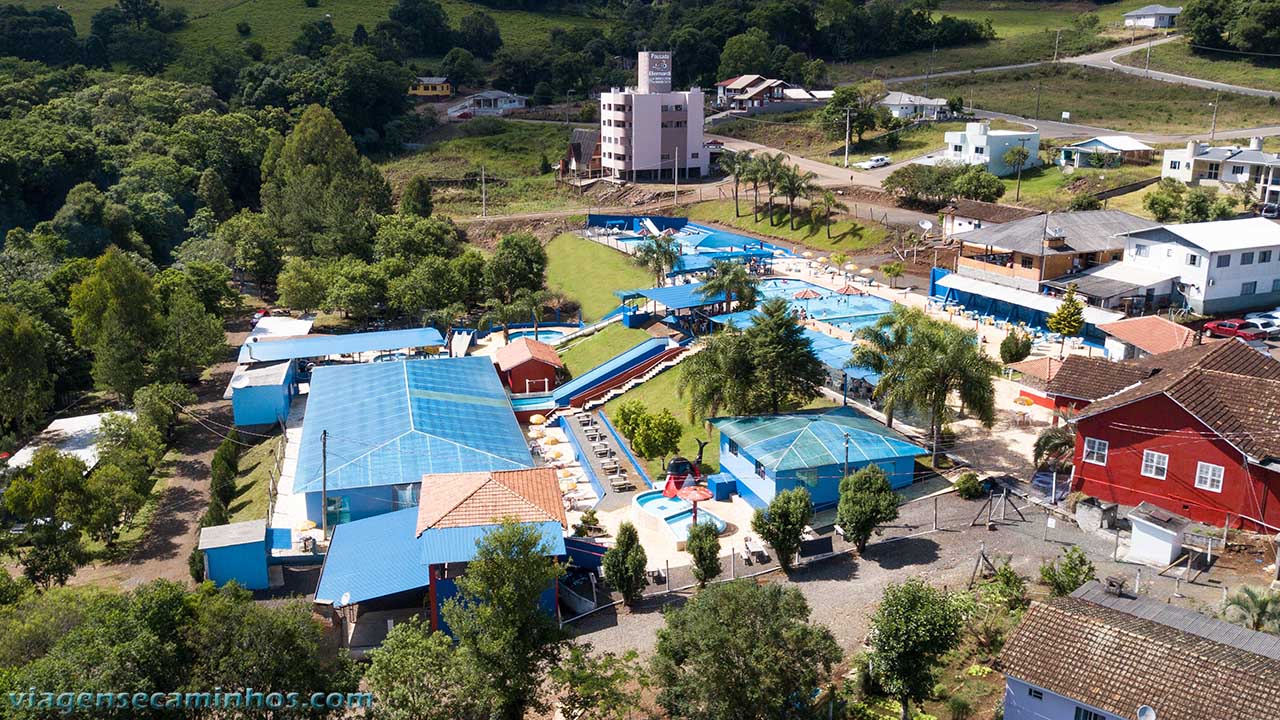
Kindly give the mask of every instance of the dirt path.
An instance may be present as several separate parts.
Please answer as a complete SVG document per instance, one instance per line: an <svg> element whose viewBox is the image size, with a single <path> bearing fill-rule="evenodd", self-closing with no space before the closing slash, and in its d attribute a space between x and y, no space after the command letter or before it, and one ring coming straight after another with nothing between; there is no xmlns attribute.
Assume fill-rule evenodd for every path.
<svg viewBox="0 0 1280 720"><path fill-rule="evenodd" d="M156 579L189 582L188 557L197 540L198 521L208 505L211 459L225 432L217 423L228 426L232 424L231 404L222 395L235 367L234 350L229 350L226 360L213 366L208 377L195 388L198 400L192 409L211 421L206 428L186 415L182 419L166 459L156 471L166 485L144 535L127 559L115 563L90 565L82 568L68 584L112 584L127 589ZM237 349L247 335L243 319L227 333L227 343Z"/></svg>

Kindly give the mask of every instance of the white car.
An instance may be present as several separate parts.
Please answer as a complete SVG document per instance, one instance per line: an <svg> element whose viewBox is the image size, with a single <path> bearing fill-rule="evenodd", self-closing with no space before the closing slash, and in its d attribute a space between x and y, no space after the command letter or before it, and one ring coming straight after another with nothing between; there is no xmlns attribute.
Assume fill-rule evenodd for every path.
<svg viewBox="0 0 1280 720"><path fill-rule="evenodd" d="M886 156L873 156L867 160L856 164L856 167L868 170L883 167L890 165L892 161L890 157Z"/></svg>
<svg viewBox="0 0 1280 720"><path fill-rule="evenodd" d="M1275 339L1280 336L1280 323L1273 319L1269 318L1255 318L1253 319L1248 319L1238 327L1239 330L1252 332L1260 330L1265 332L1268 339Z"/></svg>
<svg viewBox="0 0 1280 720"><path fill-rule="evenodd" d="M1274 310L1268 311L1249 313L1244 316L1244 320L1265 320L1280 321L1280 311Z"/></svg>

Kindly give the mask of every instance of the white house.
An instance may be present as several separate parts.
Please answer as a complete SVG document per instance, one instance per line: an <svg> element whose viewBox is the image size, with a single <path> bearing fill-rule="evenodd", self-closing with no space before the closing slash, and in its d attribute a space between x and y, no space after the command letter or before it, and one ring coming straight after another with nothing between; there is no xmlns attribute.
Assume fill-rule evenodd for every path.
<svg viewBox="0 0 1280 720"><path fill-rule="evenodd" d="M1134 268L1131 278L1140 272L1173 276L1173 292L1193 311L1200 314L1219 314L1280 305L1280 225L1264 218L1254 218L1185 224L1173 224L1122 233L1125 238L1125 250L1122 264Z"/></svg>
<svg viewBox="0 0 1280 720"><path fill-rule="evenodd" d="M985 122L966 123L966 130L945 133L946 148L941 155L933 157L934 162L949 162L970 165L984 165L993 175L1008 176L1015 173L1016 169L1005 162L1004 156L1008 150L1014 147L1023 147L1029 152L1029 160L1024 169L1040 165L1039 150L1040 134L1036 131L991 130Z"/></svg>
<svg viewBox="0 0 1280 720"><path fill-rule="evenodd" d="M948 118L950 114L947 100L920 96L902 92L891 91L877 103L886 108L893 117L900 119L922 118L934 120Z"/></svg>
<svg viewBox="0 0 1280 720"><path fill-rule="evenodd" d="M1148 5L1123 14L1125 27L1168 28L1174 27L1177 17L1182 11L1182 7L1171 7L1159 5Z"/></svg>
<svg viewBox="0 0 1280 720"><path fill-rule="evenodd" d="M1154 156L1155 149L1129 136L1116 135L1114 136L1099 136L1060 148L1056 163L1061 166L1084 167L1114 167L1126 162L1134 164L1149 164Z"/></svg>
<svg viewBox="0 0 1280 720"><path fill-rule="evenodd" d="M641 51L638 64L638 85L600 93L600 148L602 169L605 175L620 179L652 179L669 178L678 170L681 177L700 177L708 174L709 152L704 146L704 93L697 87L678 92L671 91L671 52L649 52Z"/></svg>
<svg viewBox="0 0 1280 720"><path fill-rule="evenodd" d="M940 212L943 224L942 230L944 238L949 238L956 234L979 229L983 227L1021 220L1041 214L1041 211L1013 206L961 198L957 198Z"/></svg>
<svg viewBox="0 0 1280 720"><path fill-rule="evenodd" d="M1164 151L1162 159L1162 177L1171 177L1187 184L1229 189L1241 183L1253 182L1259 203L1280 203L1280 155L1262 151L1262 137L1251 138L1247 148L1236 145L1212 147L1190 140L1184 148Z"/></svg>
<svg viewBox="0 0 1280 720"><path fill-rule="evenodd" d="M447 113L450 118L463 118L469 116L503 116L514 110L526 107L528 98L499 90L487 90L467 97L459 103L448 108Z"/></svg>

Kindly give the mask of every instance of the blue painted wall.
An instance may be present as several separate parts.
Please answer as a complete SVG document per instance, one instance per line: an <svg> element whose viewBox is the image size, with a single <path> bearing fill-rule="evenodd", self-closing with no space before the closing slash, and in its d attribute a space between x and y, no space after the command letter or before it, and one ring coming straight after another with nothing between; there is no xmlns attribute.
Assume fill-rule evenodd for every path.
<svg viewBox="0 0 1280 720"><path fill-rule="evenodd" d="M245 588L253 590L266 589L268 585L267 564L268 555L264 536L262 540L251 543L209 549L205 551L207 562L208 579L220 586L234 580Z"/></svg>
<svg viewBox="0 0 1280 720"><path fill-rule="evenodd" d="M452 636L452 632L446 624L440 611L449 599L458 595L457 583L452 579L436 579L432 582L435 589L435 607L429 609L438 622L438 629ZM542 593L539 600L539 606L554 617L557 613L557 591L554 584ZM566 557L558 557L559 562L566 562Z"/></svg>
<svg viewBox="0 0 1280 720"><path fill-rule="evenodd" d="M290 361L282 384L277 386L253 386L233 389L232 400L234 422L237 426L266 425L282 422L287 418L294 390L295 363Z"/></svg>
<svg viewBox="0 0 1280 720"><path fill-rule="evenodd" d="M730 452L727 440L722 435L720 449L721 471L730 473L736 478L738 492L747 502L755 507L766 507L779 492L803 486L809 493L815 506L820 509L836 505L839 499L839 483L844 474L843 463L828 465L816 468L816 478L811 476L803 480L799 471L790 470L775 474L768 471L763 479L755 471L756 460L739 447L736 455ZM874 463L884 470L892 488L899 489L908 486L913 482L915 456L904 456L879 461ZM871 463L850 462L849 467L850 474Z"/></svg>
<svg viewBox="0 0 1280 720"><path fill-rule="evenodd" d="M349 512L349 521L353 521L384 514L400 508L393 507L394 486L385 485L329 491L328 495L331 502L336 498L345 498ZM307 493L307 518L321 525L321 492ZM420 487L420 482L412 484Z"/></svg>

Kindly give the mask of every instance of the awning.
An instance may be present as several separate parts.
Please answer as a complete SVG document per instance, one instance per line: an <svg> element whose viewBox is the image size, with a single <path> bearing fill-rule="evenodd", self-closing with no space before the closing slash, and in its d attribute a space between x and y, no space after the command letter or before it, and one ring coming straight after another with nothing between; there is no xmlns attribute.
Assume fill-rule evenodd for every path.
<svg viewBox="0 0 1280 720"><path fill-rule="evenodd" d="M1055 312L1061 304L1061 299L951 273L937 280L936 285L962 292L966 292L1024 307L1048 314ZM1096 325L1123 319L1123 314L1085 305L1083 313L1086 323Z"/></svg>

